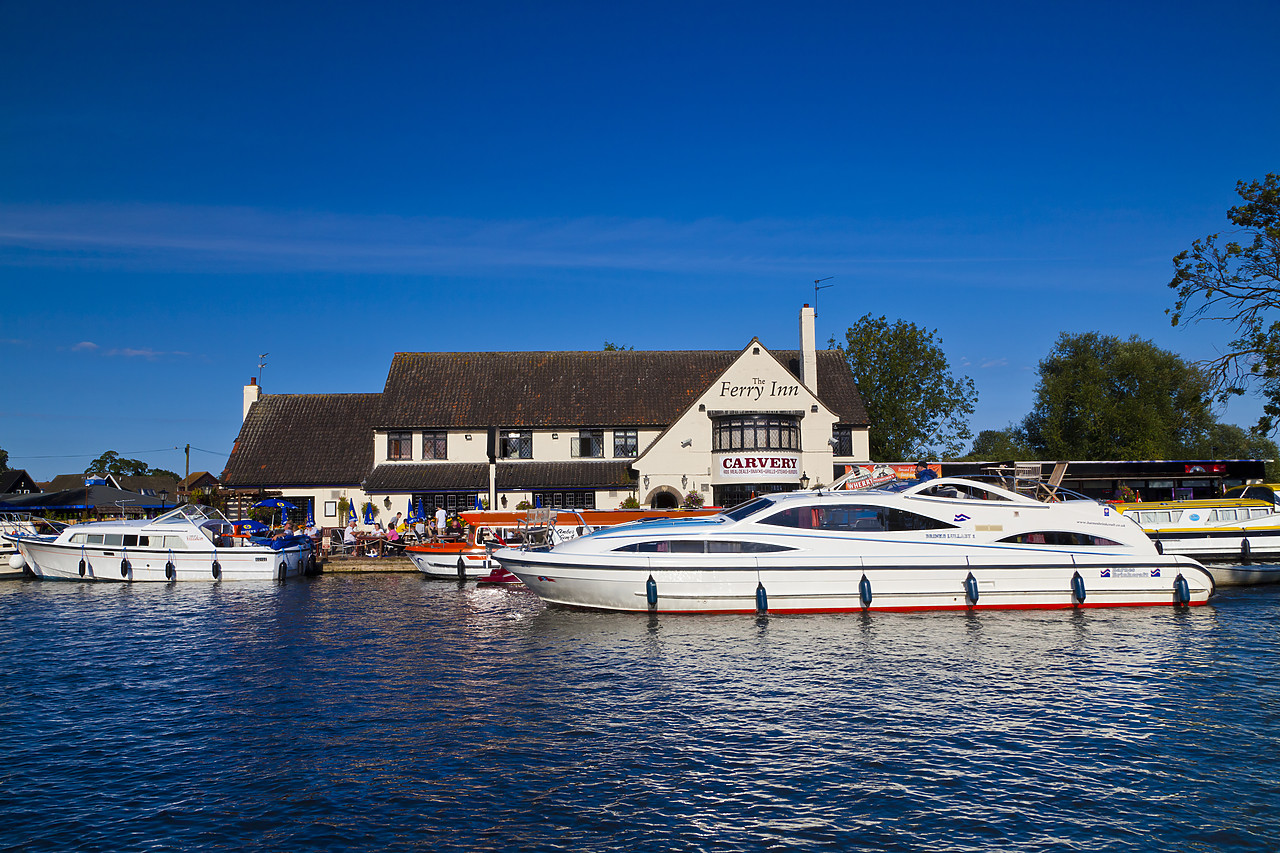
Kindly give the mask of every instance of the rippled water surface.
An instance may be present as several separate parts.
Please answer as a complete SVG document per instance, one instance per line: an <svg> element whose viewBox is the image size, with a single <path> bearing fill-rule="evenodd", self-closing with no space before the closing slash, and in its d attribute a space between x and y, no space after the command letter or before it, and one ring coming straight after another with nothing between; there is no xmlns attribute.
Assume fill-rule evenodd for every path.
<svg viewBox="0 0 1280 853"><path fill-rule="evenodd" d="M5 850L733 850L1280 850L1280 588L1229 590L1203 608L1018 613L661 618L548 610L528 593L389 575L330 575L283 584L98 585L30 581L0 582L0 722L0 849Z"/></svg>

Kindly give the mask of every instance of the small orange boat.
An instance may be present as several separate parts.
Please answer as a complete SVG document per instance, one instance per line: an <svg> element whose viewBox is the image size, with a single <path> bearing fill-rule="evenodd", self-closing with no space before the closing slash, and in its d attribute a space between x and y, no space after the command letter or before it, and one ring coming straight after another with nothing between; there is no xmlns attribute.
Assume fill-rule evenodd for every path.
<svg viewBox="0 0 1280 853"><path fill-rule="evenodd" d="M499 565L489 557L492 549L534 538L547 545L581 536L601 527L646 520L704 516L719 513L719 508L663 510L472 510L460 514L468 529L465 540L433 542L405 547L405 553L419 570L430 577L461 580L483 578Z"/></svg>

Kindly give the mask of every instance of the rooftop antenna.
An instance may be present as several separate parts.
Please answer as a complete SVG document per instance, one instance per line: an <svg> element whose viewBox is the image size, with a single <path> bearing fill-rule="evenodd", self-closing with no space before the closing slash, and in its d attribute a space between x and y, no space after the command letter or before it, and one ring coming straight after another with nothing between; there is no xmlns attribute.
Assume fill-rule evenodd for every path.
<svg viewBox="0 0 1280 853"><path fill-rule="evenodd" d="M817 318L817 298L819 290L836 286L834 285L820 285L821 282L828 281L834 278L834 276L814 280L814 288L815 292L813 304L815 323Z"/></svg>
<svg viewBox="0 0 1280 853"><path fill-rule="evenodd" d="M259 355L258 374L258 380L259 388L262 388L262 375L266 362L265 360L269 353L263 353Z"/></svg>

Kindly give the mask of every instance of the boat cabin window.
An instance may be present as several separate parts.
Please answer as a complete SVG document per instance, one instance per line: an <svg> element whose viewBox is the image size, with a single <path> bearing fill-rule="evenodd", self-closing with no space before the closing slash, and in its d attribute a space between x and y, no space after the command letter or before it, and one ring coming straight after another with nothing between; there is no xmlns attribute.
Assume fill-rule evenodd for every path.
<svg viewBox="0 0 1280 853"><path fill-rule="evenodd" d="M995 500L1004 501L1011 500L1008 496L991 491L977 483L949 481L932 486L922 490L916 494L923 496L971 500Z"/></svg>
<svg viewBox="0 0 1280 853"><path fill-rule="evenodd" d="M1144 511L1137 514L1139 522L1144 525L1148 524L1169 523L1177 521L1181 514L1180 512L1168 511Z"/></svg>
<svg viewBox="0 0 1280 853"><path fill-rule="evenodd" d="M656 540L625 545L612 550L619 552L646 553L671 553L675 554L686 553L759 553L796 550L790 547L768 543L745 541L664 540Z"/></svg>
<svg viewBox="0 0 1280 853"><path fill-rule="evenodd" d="M767 498L756 498L731 509L723 513L727 517L735 521L745 518L766 507L773 506L774 500Z"/></svg>
<svg viewBox="0 0 1280 853"><path fill-rule="evenodd" d="M766 524L794 528L851 532L904 531L954 528L954 524L895 508L870 505L844 505L834 506L815 506L791 507L762 521Z"/></svg>
<svg viewBox="0 0 1280 853"><path fill-rule="evenodd" d="M1120 543L1101 537L1073 531L1040 531L1019 534L998 540L1005 543L1022 544L1068 546L1116 546Z"/></svg>

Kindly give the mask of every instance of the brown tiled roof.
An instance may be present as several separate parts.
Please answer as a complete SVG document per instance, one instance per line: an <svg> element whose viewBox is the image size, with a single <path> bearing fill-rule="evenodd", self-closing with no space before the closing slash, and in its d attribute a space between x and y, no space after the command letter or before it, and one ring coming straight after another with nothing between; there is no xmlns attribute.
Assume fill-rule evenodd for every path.
<svg viewBox="0 0 1280 853"><path fill-rule="evenodd" d="M495 472L497 487L503 490L563 487L626 488L632 485L627 461L593 461L551 462L520 461L516 462L499 462ZM423 463L390 463L377 466L365 483L368 492L404 492L458 490L488 492L488 467L486 463L427 462Z"/></svg>
<svg viewBox="0 0 1280 853"><path fill-rule="evenodd" d="M358 485L373 468L373 424L381 395L375 394L264 395L251 406L221 477L222 483L228 487Z"/></svg>
<svg viewBox="0 0 1280 853"><path fill-rule="evenodd" d="M740 351L593 351L567 352L396 353L391 366L374 426L378 428L447 428L594 426L640 427L669 425L740 355ZM842 423L867 424L866 413L850 372L837 352L819 351L819 397L839 414ZM774 353L792 372L799 372L797 351Z"/></svg>

